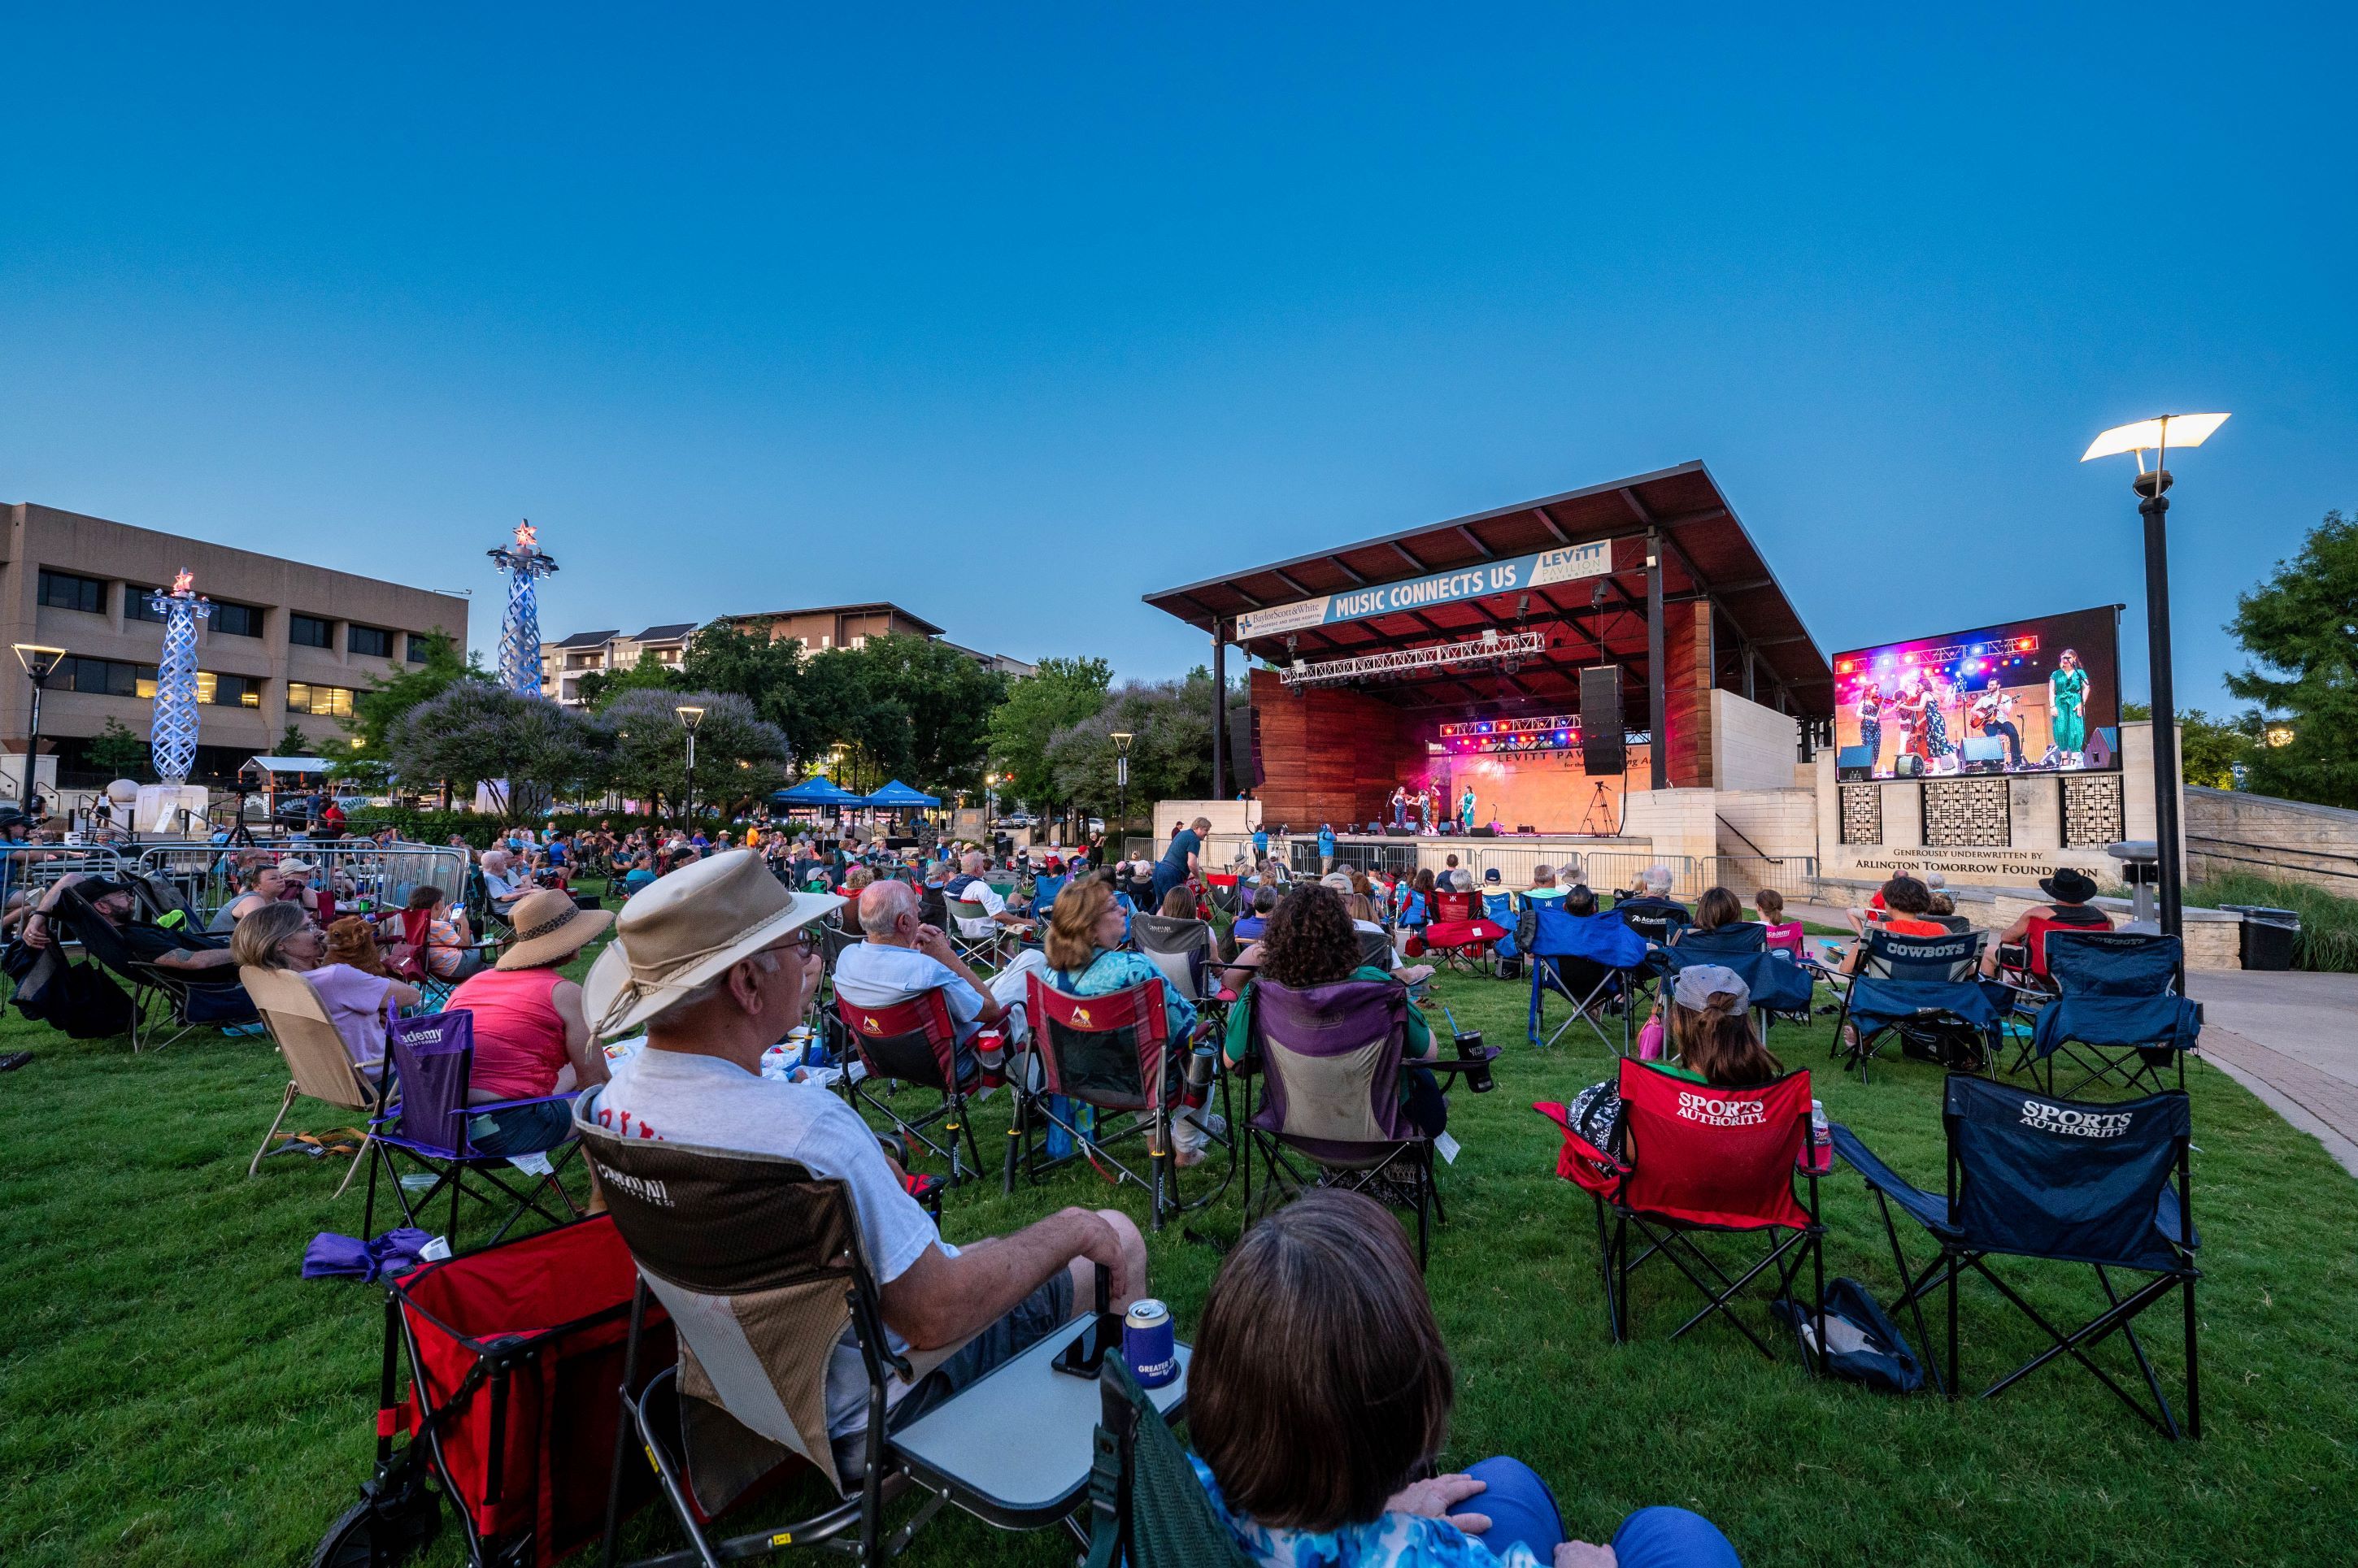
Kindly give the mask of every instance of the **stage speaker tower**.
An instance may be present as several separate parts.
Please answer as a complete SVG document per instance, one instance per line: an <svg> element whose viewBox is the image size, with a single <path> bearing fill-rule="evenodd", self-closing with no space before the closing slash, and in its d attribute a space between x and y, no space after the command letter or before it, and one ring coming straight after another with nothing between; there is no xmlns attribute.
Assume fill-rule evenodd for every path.
<svg viewBox="0 0 2358 1568"><path fill-rule="evenodd" d="M1625 723L1622 708L1622 668L1617 664L1584 668L1580 674L1580 710L1584 771L1590 775L1619 774L1626 771Z"/></svg>

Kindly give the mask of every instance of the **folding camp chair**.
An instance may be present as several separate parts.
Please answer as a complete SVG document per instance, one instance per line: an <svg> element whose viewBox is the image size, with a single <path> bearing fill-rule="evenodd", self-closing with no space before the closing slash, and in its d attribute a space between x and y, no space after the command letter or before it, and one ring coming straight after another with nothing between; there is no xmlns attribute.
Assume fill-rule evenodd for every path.
<svg viewBox="0 0 2358 1568"><path fill-rule="evenodd" d="M253 999L291 1075L278 1110L248 1169L254 1177L298 1094L359 1116L364 1124L362 1145L333 1196L341 1198L361 1168L373 1160L374 1120L383 1114L379 1081L373 1081L352 1055L321 1001L308 981L296 972L243 967L238 973L249 997Z"/></svg>
<svg viewBox="0 0 2358 1568"><path fill-rule="evenodd" d="M2000 981L1981 979L1978 968L1985 933L1913 937L1872 925L1864 933L1865 956L1844 990L1831 1055L1858 1069L1865 1084L1869 1065L1887 1038L1898 1034L1908 1047L1931 1059L1957 1065L1969 1059L1994 1064L1999 1056L1999 1028L2010 1007L2011 989Z"/></svg>
<svg viewBox="0 0 2358 1568"><path fill-rule="evenodd" d="M658 1308L631 1322L636 1281L632 1260L608 1216L590 1217L406 1272L388 1284L377 1425L377 1467L361 1502L334 1522L311 1561L321 1565L402 1563L439 1523L438 1491L457 1507L471 1568L544 1568L597 1540L607 1518L635 1510L654 1494L651 1476L633 1471L611 1491L596 1483L626 1426L615 1394L628 1353L644 1366L671 1366L672 1328ZM405 1352L410 1374L406 1395L397 1376Z"/></svg>
<svg viewBox="0 0 2358 1568"><path fill-rule="evenodd" d="M1045 921L1055 902L1070 880L1069 876L1061 873L1050 874L1044 873L1034 877L1033 913L1037 918Z"/></svg>
<svg viewBox="0 0 2358 1568"><path fill-rule="evenodd" d="M2061 922L2037 914L2026 919L2024 939L2020 944L2002 944L1998 949L1997 975L2017 989L2017 1011L2029 1017L2061 992L2051 974L2047 953L2048 940L2056 934L2109 931L2113 928L2108 916L2100 925Z"/></svg>
<svg viewBox="0 0 2358 1568"><path fill-rule="evenodd" d="M397 913L401 933L393 950L384 955L387 969L397 978L417 986L425 1001L438 1010L460 982L457 978L436 975L432 966L432 955L437 952L474 953L487 964L494 961L503 943L494 939L458 945L436 944L431 940L432 910L403 910Z"/></svg>
<svg viewBox="0 0 2358 1568"><path fill-rule="evenodd" d="M639 1272L622 1390L626 1429L615 1441L606 1553L611 1561L634 1444L646 1457L690 1549L647 1561L714 1564L811 1545L854 1552L865 1568L882 1568L946 1502L1005 1529L1033 1529L1065 1520L1085 1497L1091 1469L1092 1381L1059 1375L1053 1364L1070 1340L1103 1333L1093 1316L1056 1327L982 1378L920 1411L915 1400L891 1405L893 1391L915 1386L962 1346L904 1353L888 1334L857 1213L844 1184L783 1159L668 1141L623 1138L596 1124L595 1090L577 1108L577 1124ZM832 1495L810 1516L719 1540L709 1525L770 1482L812 1471ZM843 1346L856 1347L866 1431L842 1455L830 1433L830 1373ZM670 1316L678 1336L677 1365L647 1375L640 1354L652 1297ZM925 1498L888 1534L885 1508L911 1492Z"/></svg>
<svg viewBox="0 0 2358 1568"><path fill-rule="evenodd" d="M1039 1158L1034 1141L1056 1127L1071 1137L1076 1152L1121 1183L1133 1183L1149 1190L1152 1227L1159 1230L1170 1216L1205 1206L1225 1193L1228 1183L1193 1200L1183 1199L1170 1123L1186 1103L1185 1066L1192 1044L1169 1038L1163 979L1151 979L1110 994L1078 999L1057 989L1035 974L1027 977L1027 1002L1044 1082L1040 1092L1018 1097L1016 1123L1011 1134L1008 1173L1011 1191L1019 1153L1028 1176L1035 1181L1053 1164ZM1104 1113L1138 1112L1134 1124L1112 1134L1056 1114L1055 1098ZM1147 1172L1141 1176L1113 1152L1140 1135L1148 1141ZM1237 1144L1234 1132L1211 1134L1212 1142L1227 1145L1233 1176ZM1219 1073L1214 1061L1225 1119L1229 1101L1228 1076Z"/></svg>
<svg viewBox="0 0 2358 1568"><path fill-rule="evenodd" d="M131 986L134 1004L131 1036L135 1052L168 1047L199 1028L236 1026L259 1022L254 1005L225 966L218 980L168 969L135 957L117 928L99 915L83 893L80 883L61 889L54 909L89 957Z"/></svg>
<svg viewBox="0 0 2358 1568"><path fill-rule="evenodd" d="M2046 1069L2045 1092L2055 1095L2056 1058L2062 1057L2082 1076L2061 1093L2069 1097L2095 1085L2157 1093L2165 1087L2161 1074L2174 1065L2177 1088L2184 1089L2185 1054L2196 1046L2201 1028L2200 1007L2177 992L2176 980L2184 958L2180 938L2161 935L2057 928L2044 944L2044 959L2060 994L2039 1011L2026 1055Z"/></svg>
<svg viewBox="0 0 2358 1568"><path fill-rule="evenodd" d="M1985 1078L1955 1073L1946 1079L1943 1115L1947 1141L1946 1192L1925 1192L1902 1180L1841 1124L1832 1128L1833 1151L1860 1173L1878 1199L1904 1291L1891 1310L1913 1313L1920 1344L1927 1340L1920 1302L1936 1285L1946 1284L1948 1344L1943 1389L1952 1401L1960 1393L1958 1278L1969 1267L2045 1333L2053 1344L1982 1391L1992 1399L2058 1357L2070 1356L2161 1433L2175 1440L2181 1433L2152 1361L2134 1331L2133 1319L2176 1290L2182 1293L2187 1436L2201 1437L2195 1291L2199 1238L2191 1221L2189 1098L2177 1089L2130 1101L2093 1104L2039 1096ZM2091 1265L2106 1304L2092 1319L2067 1333L1991 1270L1987 1259L2002 1256ZM2154 1401L2149 1409L2093 1359L2090 1351L2118 1332ZM1908 1263L1890 1212L1896 1203L1941 1249L1920 1273ZM2113 1269L2154 1276L2124 1294L2115 1287Z"/></svg>
<svg viewBox="0 0 2358 1568"><path fill-rule="evenodd" d="M947 921L946 934L958 956L979 969L996 968L1003 960L1004 930L993 920L988 909L978 901L944 896ZM965 932L969 923L983 925L985 935L969 936Z"/></svg>
<svg viewBox="0 0 2358 1568"><path fill-rule="evenodd" d="M1810 1158L1811 1093L1808 1071L1794 1071L1762 1087L1736 1088L1703 1086L1654 1065L1624 1058L1618 1065L1624 1144L1618 1154L1593 1147L1574 1130L1561 1104L1533 1107L1563 1131L1557 1173L1592 1195L1610 1328L1616 1343L1629 1337L1631 1273L1657 1254L1667 1257L1706 1302L1671 1336L1674 1340L1718 1313L1772 1360L1770 1346L1735 1311L1741 1293L1762 1275L1772 1275L1774 1301L1791 1303L1793 1284L1804 1261L1812 1269L1811 1306L1791 1314L1805 1368L1817 1370L1809 1346L1824 1344L1823 1238L1816 1185L1825 1160ZM1713 1231L1767 1237L1768 1252L1739 1273L1730 1274L1698 1243L1697 1237ZM1632 1227L1646 1245L1633 1259L1629 1250ZM1804 1317L1814 1317L1815 1338L1800 1334ZM1807 1183L1806 1206L1795 1195L1797 1176Z"/></svg>
<svg viewBox="0 0 2358 1568"><path fill-rule="evenodd" d="M1507 929L1476 912L1476 895L1470 892L1450 891L1435 892L1435 914L1422 934L1428 951L1438 957L1446 968L1465 972L1481 972L1495 945L1509 936Z"/></svg>
<svg viewBox="0 0 2358 1568"><path fill-rule="evenodd" d="M979 1030L968 1044L967 1070L958 1069L959 1044L954 1021L941 990L936 988L881 1007L861 1006L838 993L834 1006L866 1074L851 1083L850 1095L855 1108L871 1108L891 1119L895 1131L948 1162L951 1186L979 1175L983 1170L968 1109L968 1093L982 1082L981 1055L1001 1046L1001 1035L996 1029ZM938 1106L912 1119L873 1091L879 1082L891 1087L903 1083L941 1095ZM958 1152L961 1133L973 1161L968 1164ZM937 1142L925 1130L939 1123L944 1141Z"/></svg>
<svg viewBox="0 0 2358 1568"><path fill-rule="evenodd" d="M1088 1548L1084 1568L1253 1568L1211 1503L1181 1443L1169 1428L1166 1390L1142 1390L1120 1356L1104 1359L1099 1374L1100 1414L1094 1440L1098 1459L1090 1481ZM1183 1364L1190 1354L1182 1346Z"/></svg>
<svg viewBox="0 0 2358 1568"><path fill-rule="evenodd" d="M1531 980L1527 1036L1532 1045L1552 1047L1576 1020L1587 1023L1607 1050L1625 1056L1630 1049L1630 1021L1638 982L1648 968L1648 946L1614 910L1577 916L1565 912L1558 900L1537 901L1528 912L1531 923ZM1573 1003L1574 1013L1541 1040L1545 995L1552 991ZM1599 1012L1618 1006L1621 1016L1620 1039L1617 1045L1599 1021Z"/></svg>
<svg viewBox="0 0 2358 1568"><path fill-rule="evenodd" d="M414 1225L446 1187L449 1194L449 1214L445 1234L455 1248L461 1195L507 1211L487 1246L495 1245L527 1211L557 1225L561 1217L541 1201L544 1191L554 1191L570 1218L579 1214L559 1177L576 1146L570 1139L541 1153L546 1169L536 1173L515 1157L481 1152L472 1146L469 1125L474 1117L573 1098L567 1094L481 1104L470 1104L473 1016L467 1010L456 1010L401 1022L388 1030L387 1061L400 1087L398 1102L372 1120L373 1152L362 1235L373 1235L373 1213L381 1168L407 1224ZM435 1178L415 1198L401 1176L398 1155ZM522 1191L503 1180L496 1168L509 1163L535 1177Z"/></svg>
<svg viewBox="0 0 2358 1568"><path fill-rule="evenodd" d="M1492 973L1502 978L1510 978L1509 964L1522 956L1517 938L1519 921L1512 896L1504 891L1483 892L1480 903L1483 917L1499 927L1502 935L1491 949Z"/></svg>
<svg viewBox="0 0 2358 1568"><path fill-rule="evenodd" d="M1707 931L1690 927L1671 945L1655 954L1665 974L1674 978L1682 968L1694 965L1711 965L1729 968L1744 980L1765 1040L1778 1017L1793 1018L1797 1013L1806 1024L1814 993L1814 976L1785 955L1767 948L1764 927L1747 924Z"/></svg>
<svg viewBox="0 0 2358 1568"><path fill-rule="evenodd" d="M1267 1207L1282 1182L1298 1188L1314 1183L1358 1191L1415 1212L1420 1267L1428 1254L1428 1209L1435 1223L1446 1223L1433 1166L1433 1142L1405 1115L1401 1098L1406 1062L1407 991L1390 981L1345 980L1297 990L1263 978L1253 985L1250 1038L1253 1067L1264 1078L1260 1108L1249 1119L1250 1136L1266 1155L1267 1172L1260 1202L1247 1193L1247 1218ZM1449 1076L1487 1066L1496 1048L1473 1060L1435 1059L1416 1065ZM1315 1179L1303 1172L1303 1162L1318 1168Z"/></svg>
<svg viewBox="0 0 2358 1568"><path fill-rule="evenodd" d="M1213 927L1206 921L1141 914L1130 916L1130 935L1140 953L1151 960L1175 993L1199 1008L1224 1009L1217 976Z"/></svg>

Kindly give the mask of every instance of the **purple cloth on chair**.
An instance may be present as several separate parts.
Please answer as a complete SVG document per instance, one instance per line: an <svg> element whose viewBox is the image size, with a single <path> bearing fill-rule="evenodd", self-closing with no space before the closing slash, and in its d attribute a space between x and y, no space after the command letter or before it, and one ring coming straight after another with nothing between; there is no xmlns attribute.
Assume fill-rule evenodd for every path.
<svg viewBox="0 0 2358 1568"><path fill-rule="evenodd" d="M319 1233L307 1247L300 1273L303 1278L352 1278L367 1283L385 1274L406 1271L416 1263L420 1253L434 1238L424 1229L405 1227L393 1229L368 1242L337 1233Z"/></svg>
<svg viewBox="0 0 2358 1568"><path fill-rule="evenodd" d="M471 1011L459 1008L428 1016L395 1020L388 1030L387 1045L402 1091L395 1117L383 1137L401 1146L440 1158L463 1159L472 1155L468 1135L467 1096L472 1053Z"/></svg>

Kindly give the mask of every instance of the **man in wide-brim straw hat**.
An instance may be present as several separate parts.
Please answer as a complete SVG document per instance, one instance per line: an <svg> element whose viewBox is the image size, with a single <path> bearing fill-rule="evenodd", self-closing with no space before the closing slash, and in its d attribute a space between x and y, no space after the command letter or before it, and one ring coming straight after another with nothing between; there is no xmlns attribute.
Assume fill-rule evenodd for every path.
<svg viewBox="0 0 2358 1568"><path fill-rule="evenodd" d="M615 1065L609 1085L579 1104L579 1115L613 1133L773 1155L846 1184L857 1213L887 1325L899 1346L919 1352L962 1346L909 1390L894 1386L892 1424L904 1423L1093 1304L1094 1265L1107 1268L1117 1309L1146 1292L1145 1246L1134 1224L1119 1211L1067 1208L1011 1235L952 1248L904 1188L871 1130L845 1101L822 1087L763 1078L760 1059L800 1018L824 968L816 922L845 902L837 895L789 892L751 851L716 854L659 881L631 898L584 988L594 1030L608 1039L644 1028L645 1048ZM830 1433L840 1474L854 1474L864 1458L865 1400L831 1400ZM865 1386L856 1345L839 1346L829 1387Z"/></svg>

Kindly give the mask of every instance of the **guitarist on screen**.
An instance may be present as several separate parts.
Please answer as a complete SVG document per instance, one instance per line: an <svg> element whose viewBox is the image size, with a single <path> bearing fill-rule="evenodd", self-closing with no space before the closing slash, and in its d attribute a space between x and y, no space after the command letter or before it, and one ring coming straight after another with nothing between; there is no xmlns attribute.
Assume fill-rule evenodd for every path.
<svg viewBox="0 0 2358 1568"><path fill-rule="evenodd" d="M1984 736L2002 738L2006 741L2011 769L2021 770L2025 765L2018 730L2012 720L2016 698L2003 688L1999 677L1992 676L1987 682L1985 692L1974 700L1969 719L1970 727Z"/></svg>

